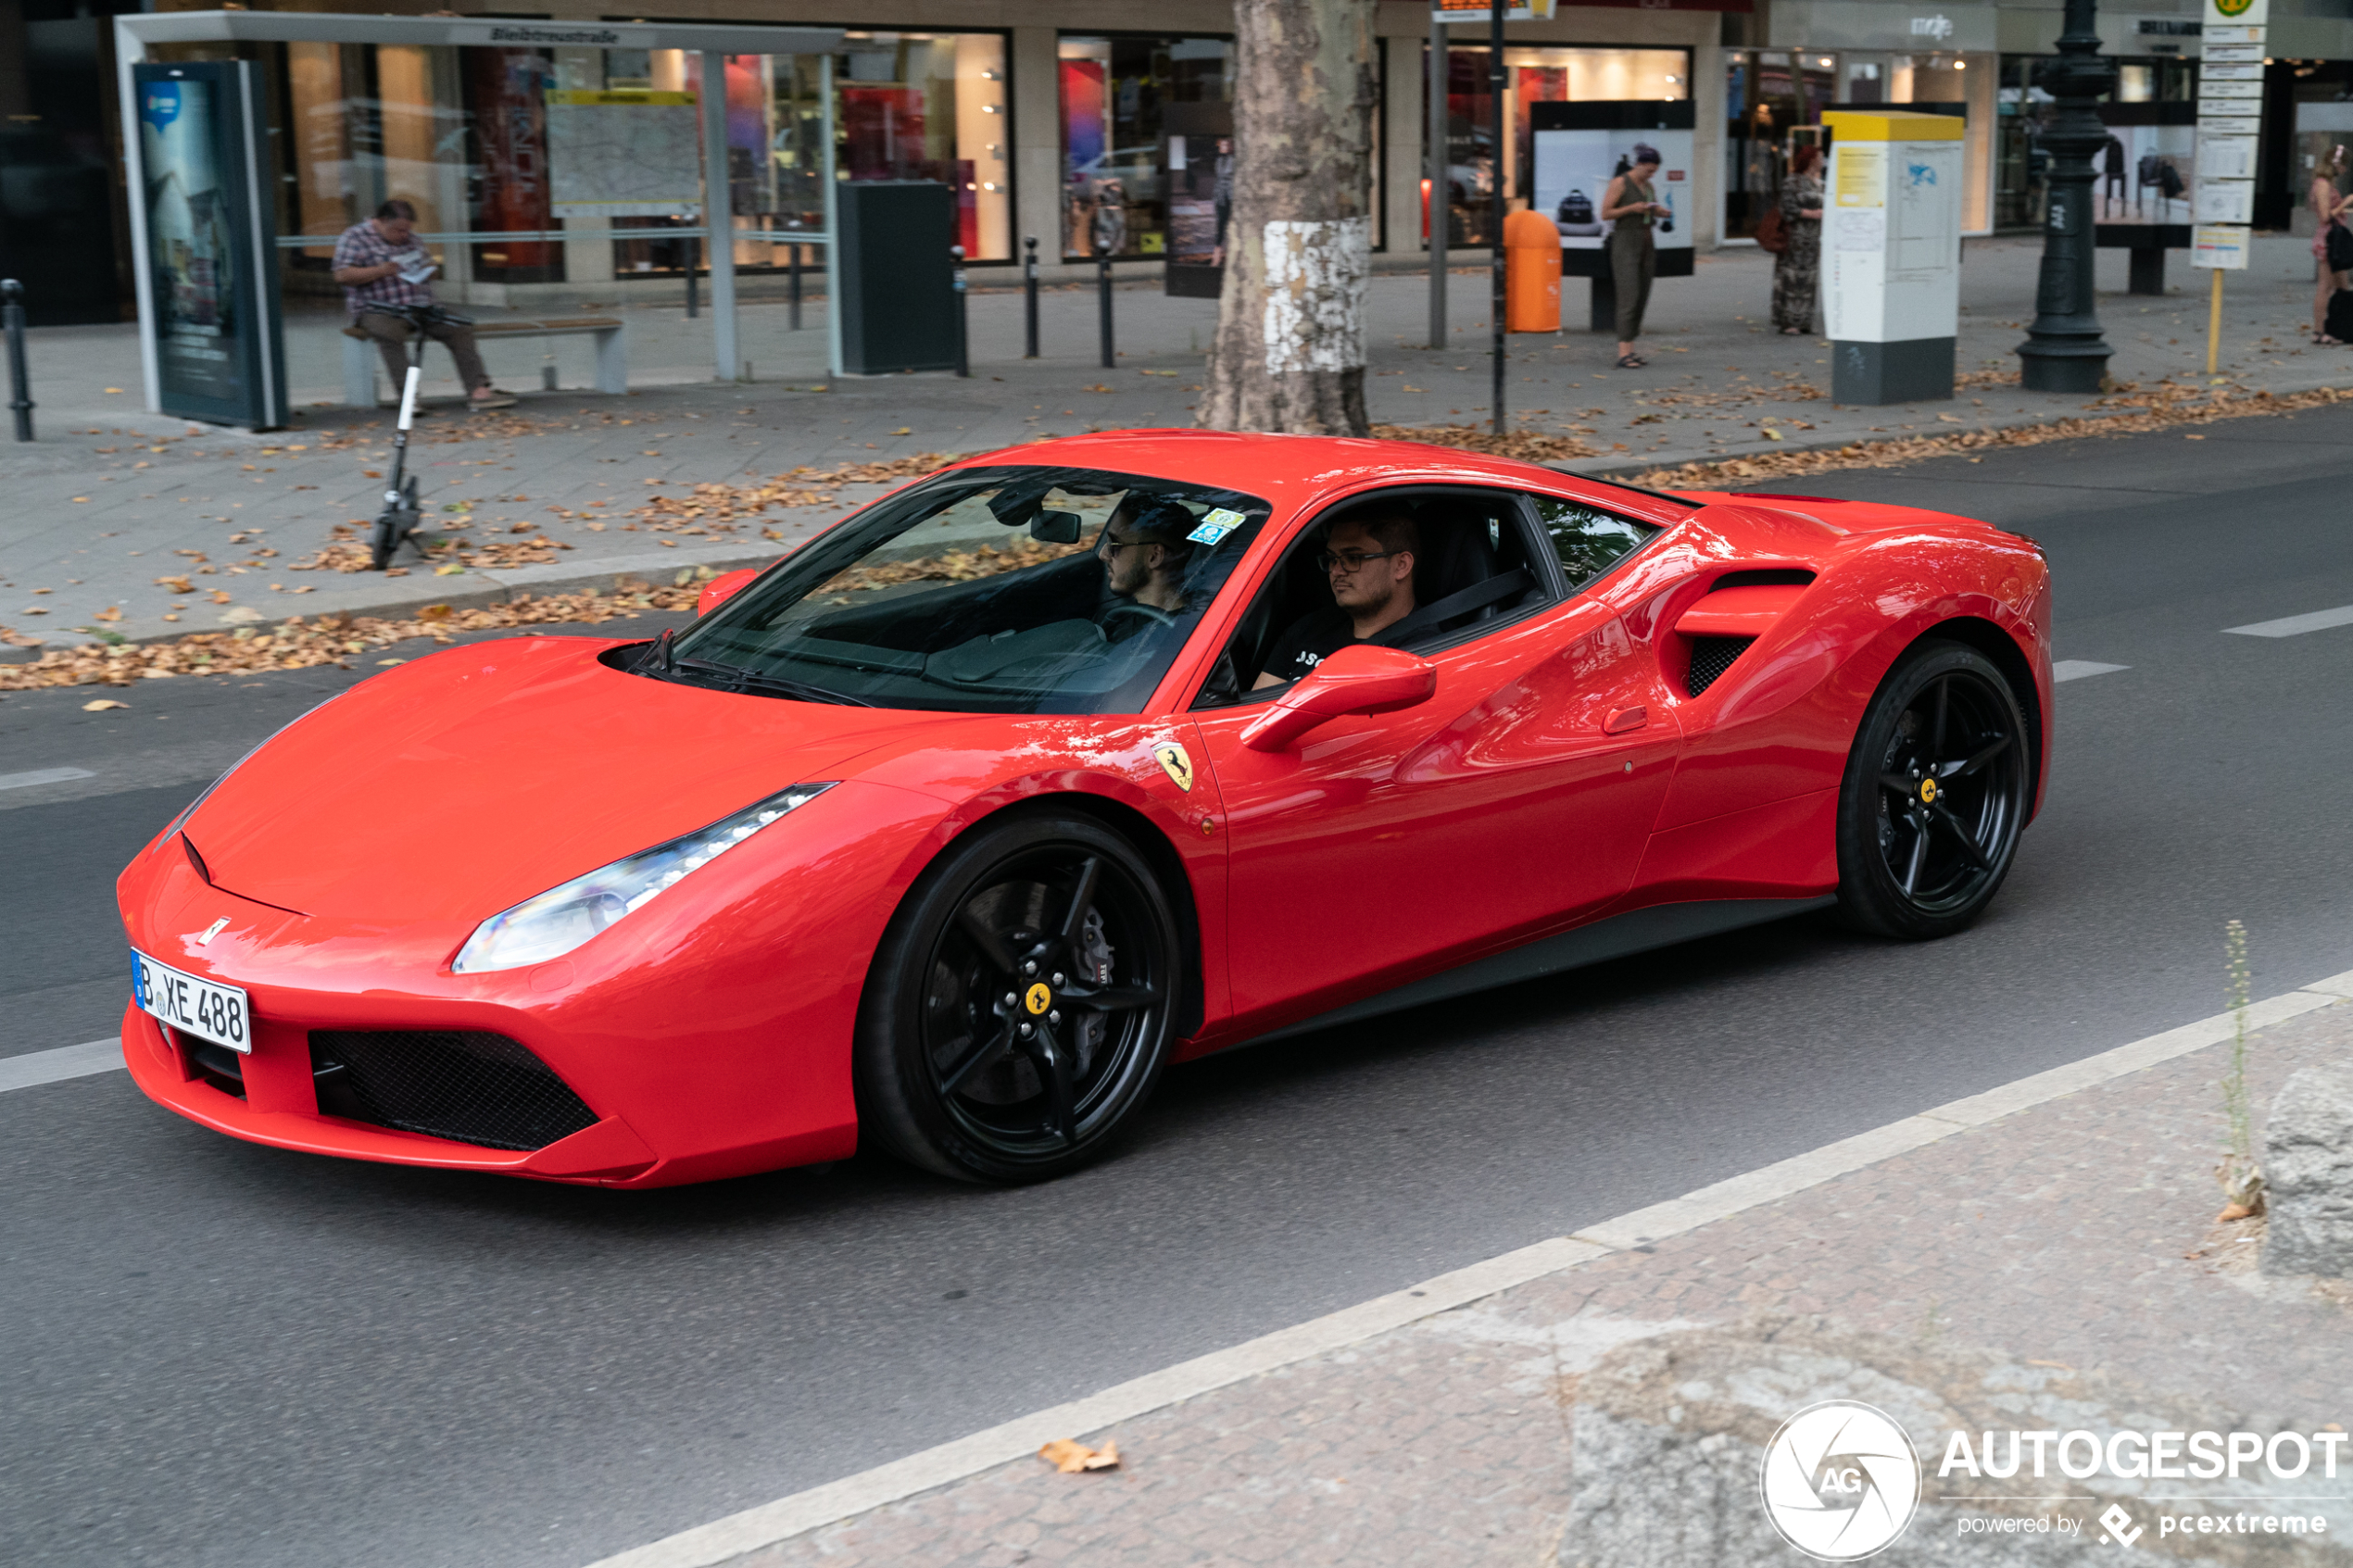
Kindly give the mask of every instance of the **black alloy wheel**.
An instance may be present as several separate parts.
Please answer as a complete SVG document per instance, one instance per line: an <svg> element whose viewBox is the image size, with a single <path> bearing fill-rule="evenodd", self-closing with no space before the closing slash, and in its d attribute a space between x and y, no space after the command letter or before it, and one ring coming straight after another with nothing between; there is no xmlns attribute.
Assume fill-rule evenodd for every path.
<svg viewBox="0 0 2353 1568"><path fill-rule="evenodd" d="M967 835L927 872L893 919L871 972L860 1020L857 1062L861 1125L908 1161L962 1180L1009 1185L1048 1178L1076 1168L1103 1153L1148 1098L1166 1060L1180 996L1182 951L1176 913L1151 870L1128 843L1090 817L1040 811L1013 814Z"/></svg>
<svg viewBox="0 0 2353 1568"><path fill-rule="evenodd" d="M1840 908L1848 923L1873 934L1913 941L1952 935L1973 922L1992 900L2008 872L2031 806L2033 784L2032 740L2015 694L1999 671L1976 649L1936 639L1914 646L1891 671L1867 709L1846 768L1839 811Z"/></svg>

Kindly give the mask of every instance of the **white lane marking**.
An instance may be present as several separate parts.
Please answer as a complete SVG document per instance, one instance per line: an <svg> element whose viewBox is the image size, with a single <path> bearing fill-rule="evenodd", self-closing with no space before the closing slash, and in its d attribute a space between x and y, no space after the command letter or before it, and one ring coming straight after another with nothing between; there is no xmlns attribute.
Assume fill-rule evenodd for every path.
<svg viewBox="0 0 2353 1568"><path fill-rule="evenodd" d="M0 1059L0 1093L125 1068L120 1040L111 1037L82 1044Z"/></svg>
<svg viewBox="0 0 2353 1568"><path fill-rule="evenodd" d="M2353 624L2353 605L2225 629L2225 633L2271 638L2279 638Z"/></svg>
<svg viewBox="0 0 2353 1568"><path fill-rule="evenodd" d="M2059 660L2053 664L2053 679L2055 684L2130 669L2129 666L2084 660Z"/></svg>
<svg viewBox="0 0 2353 1568"><path fill-rule="evenodd" d="M1422 1282L1413 1286L1119 1385L601 1560L589 1568L710 1568L769 1545L1024 1458L1055 1437L1078 1437L1248 1378L1339 1350L1390 1330L1616 1252L1682 1233L1790 1196L1872 1163L2229 1039L2238 1021L2227 1013L2201 1020L1922 1112L1671 1199ZM2353 971L2250 1006L2246 1023L2255 1029L2353 999Z"/></svg>
<svg viewBox="0 0 2353 1568"><path fill-rule="evenodd" d="M95 776L91 771L70 767L64 767L0 774L0 790L4 790L88 778Z"/></svg>

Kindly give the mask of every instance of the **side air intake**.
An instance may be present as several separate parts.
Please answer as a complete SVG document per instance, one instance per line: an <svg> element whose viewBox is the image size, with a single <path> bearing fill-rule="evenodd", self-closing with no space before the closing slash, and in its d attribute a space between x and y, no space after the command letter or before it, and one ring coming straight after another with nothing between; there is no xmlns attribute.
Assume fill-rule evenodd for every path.
<svg viewBox="0 0 2353 1568"><path fill-rule="evenodd" d="M1703 636L1692 637L1692 654L1686 683L1687 696L1696 698L1708 689L1755 639L1749 636Z"/></svg>

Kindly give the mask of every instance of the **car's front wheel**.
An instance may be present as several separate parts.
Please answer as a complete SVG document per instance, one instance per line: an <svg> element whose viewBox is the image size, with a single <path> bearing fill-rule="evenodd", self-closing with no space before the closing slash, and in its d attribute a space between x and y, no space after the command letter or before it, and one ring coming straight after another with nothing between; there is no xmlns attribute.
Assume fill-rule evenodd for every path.
<svg viewBox="0 0 2353 1568"><path fill-rule="evenodd" d="M1155 1085L1169 1051L1181 988L1182 943L1171 901L1135 848L1086 815L1034 812L1011 816L968 834L928 869L895 916L878 951L861 1011L856 1056L861 1126L896 1155L945 1175L982 1183L1020 1183L1059 1175L1098 1157L1131 1122Z"/></svg>
<svg viewBox="0 0 2353 1568"><path fill-rule="evenodd" d="M1973 922L1990 903L2009 871L2032 797L2032 746L2021 709L2002 673L1978 651L1952 641L1931 640L1914 646L1891 671L1865 712L1843 779L1838 822L1841 913L1851 925L1881 935L1915 940L1948 935Z"/></svg>

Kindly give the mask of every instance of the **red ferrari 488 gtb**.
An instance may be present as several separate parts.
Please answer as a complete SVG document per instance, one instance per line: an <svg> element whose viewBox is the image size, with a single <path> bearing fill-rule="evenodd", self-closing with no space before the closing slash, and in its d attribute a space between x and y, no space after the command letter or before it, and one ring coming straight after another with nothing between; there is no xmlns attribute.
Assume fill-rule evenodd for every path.
<svg viewBox="0 0 2353 1568"><path fill-rule="evenodd" d="M2048 571L2033 543L1979 522L1915 509L1796 495L1655 493L1432 446L1340 439L1154 431L1076 438L973 458L875 500L768 568L714 581L692 626L649 642L547 636L455 647L374 678L304 716L233 769L134 860L119 883L134 971L123 1047L143 1090L170 1110L237 1137L321 1154L627 1186L685 1183L844 1157L864 1138L937 1173L988 1183L1045 1178L1098 1156L1136 1118L1168 1062L1826 906L1889 938L1932 938L1970 922L2003 882L2048 769L2050 687Z"/></svg>

